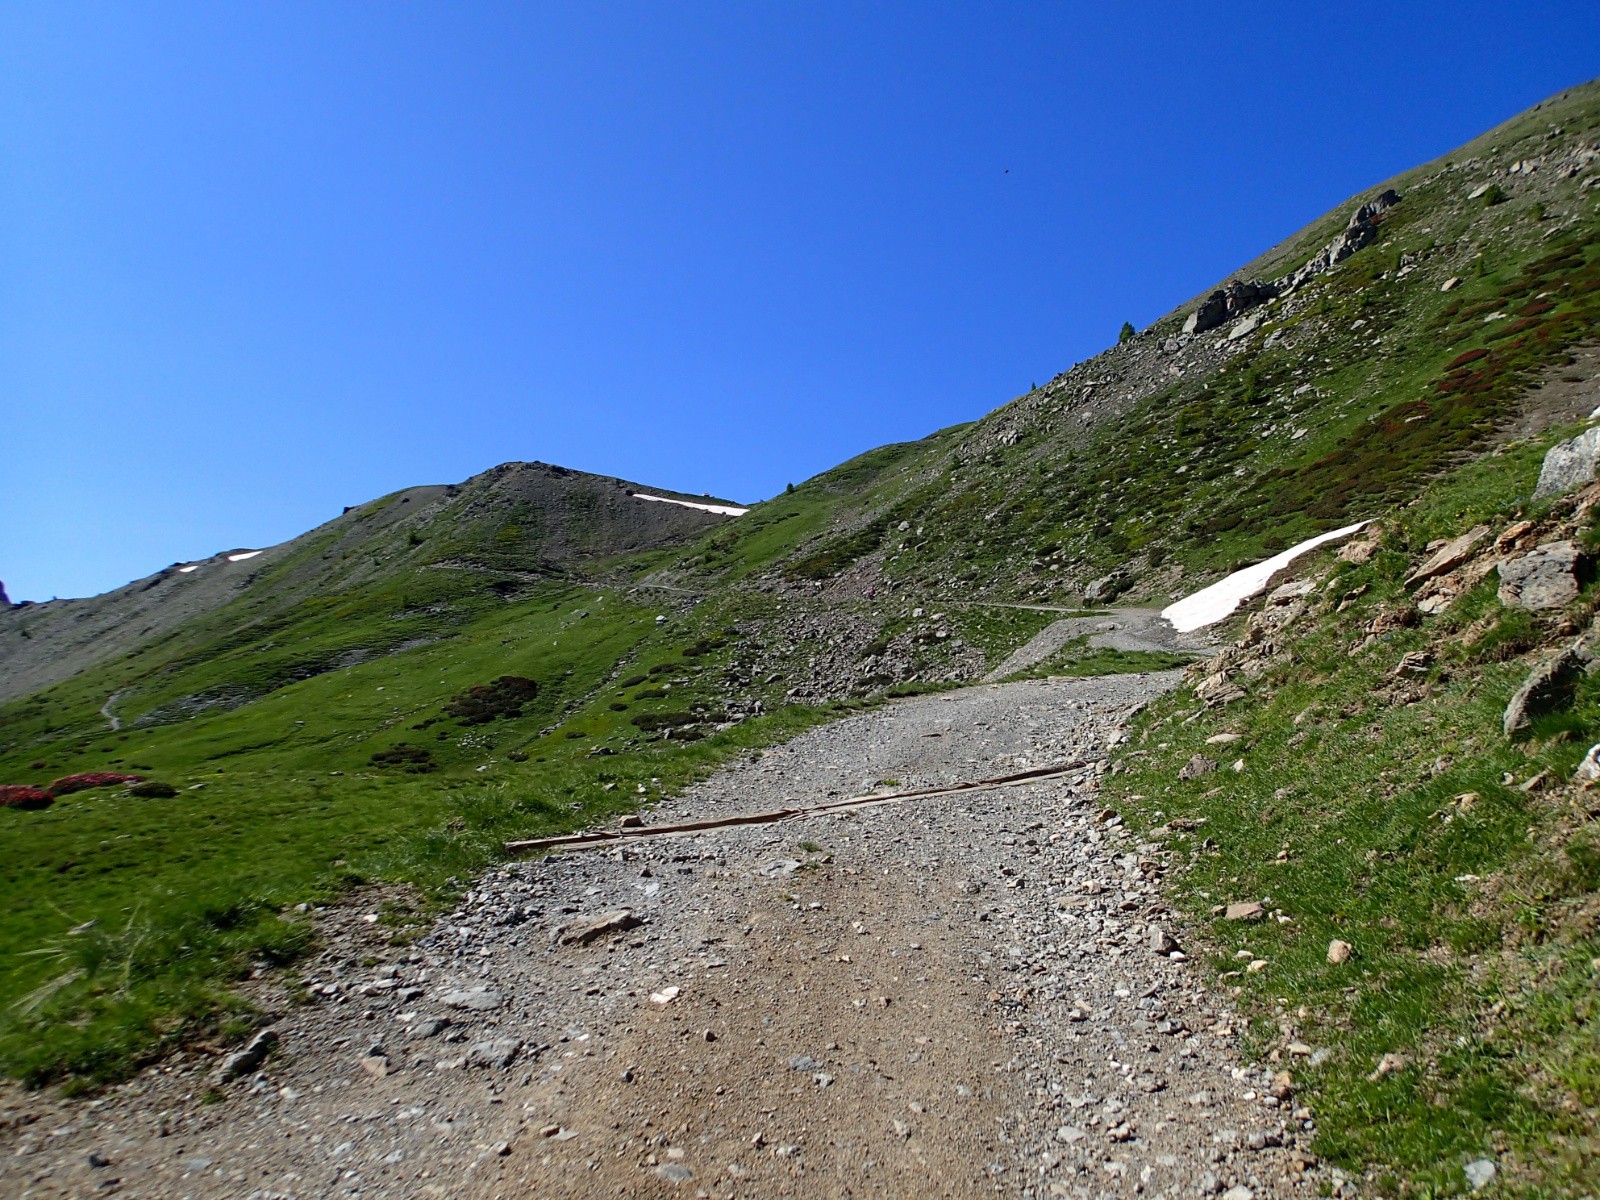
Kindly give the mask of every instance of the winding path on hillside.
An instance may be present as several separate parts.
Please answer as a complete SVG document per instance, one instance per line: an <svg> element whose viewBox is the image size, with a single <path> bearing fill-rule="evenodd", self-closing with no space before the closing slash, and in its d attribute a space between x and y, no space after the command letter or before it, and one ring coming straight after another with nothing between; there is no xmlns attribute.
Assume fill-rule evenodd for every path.
<svg viewBox="0 0 1600 1200"><path fill-rule="evenodd" d="M257 989L281 1042L261 1066L226 1084L214 1079L219 1059L190 1053L111 1091L96 1105L9 1092L2 1107L27 1114L5 1127L0 1192L19 1197L86 1195L113 1178L127 1195L207 1197L1192 1196L1233 1188L1232 1200L1313 1195L1289 1105L1273 1096L1274 1077L1237 1060L1238 1018L1169 947L1161 846L1129 837L1102 810L1098 783L1127 714L1177 682L1173 672L982 686L905 700L834 723L734 765L645 818L646 826L824 804L887 788L905 792L1052 767L1055 773L981 791L951 792L510 863L477 881L460 906L409 947L391 945L371 897L326 915L326 954Z"/></svg>
<svg viewBox="0 0 1600 1200"><path fill-rule="evenodd" d="M1211 653L1214 649L1201 634L1179 634L1155 609L1135 608L1115 608L1089 615L1070 616L1054 622L1012 653L984 677L985 682L998 682L1039 665L1079 638L1087 638L1086 644L1090 649L1198 654Z"/></svg>

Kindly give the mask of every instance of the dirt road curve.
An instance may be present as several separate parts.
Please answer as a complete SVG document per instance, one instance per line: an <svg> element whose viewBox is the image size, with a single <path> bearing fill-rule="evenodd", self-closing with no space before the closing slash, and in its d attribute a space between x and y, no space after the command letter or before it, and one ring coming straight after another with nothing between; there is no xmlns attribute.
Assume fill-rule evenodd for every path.
<svg viewBox="0 0 1600 1200"><path fill-rule="evenodd" d="M1159 846L1137 843L1101 817L1095 793L1107 743L1128 711L1173 682L1170 675L1021 683L913 699L836 724L733 768L647 819L660 822L808 804L882 787L925 787L1076 760L1088 765L1056 778L760 826L744 826L511 865L478 882L459 910L411 947L394 948L358 907L327 914L328 953L296 974L311 1002L265 993L281 1043L257 1070L216 1085L218 1058L190 1055L88 1104L6 1092L0 1194L19 1197L657 1197L1200 1196L1227 1191L1230 1200L1314 1194L1297 1143L1308 1120L1274 1077L1234 1060L1234 1018L1182 959L1152 948L1163 927Z"/></svg>

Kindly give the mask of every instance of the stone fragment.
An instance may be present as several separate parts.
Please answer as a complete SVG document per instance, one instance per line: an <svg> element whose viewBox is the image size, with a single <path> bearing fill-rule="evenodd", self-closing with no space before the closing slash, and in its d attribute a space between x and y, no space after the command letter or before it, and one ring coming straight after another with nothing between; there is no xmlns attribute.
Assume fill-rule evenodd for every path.
<svg viewBox="0 0 1600 1200"><path fill-rule="evenodd" d="M217 1074L219 1082L226 1082L254 1071L262 1064L270 1051L277 1044L279 1037L274 1029L264 1029L255 1034L243 1048L229 1055L224 1061Z"/></svg>
<svg viewBox="0 0 1600 1200"><path fill-rule="evenodd" d="M1480 1158L1467 1163L1463 1169L1470 1186L1474 1192L1481 1190L1493 1181L1497 1173L1497 1168L1494 1162L1485 1158Z"/></svg>
<svg viewBox="0 0 1600 1200"><path fill-rule="evenodd" d="M1545 456L1534 493L1535 500L1567 494L1596 480L1596 466L1600 459L1600 425L1574 438L1552 447Z"/></svg>
<svg viewBox="0 0 1600 1200"><path fill-rule="evenodd" d="M1214 771L1219 767L1217 762L1197 753L1191 757L1179 773L1179 780L1191 780L1202 777Z"/></svg>
<svg viewBox="0 0 1600 1200"><path fill-rule="evenodd" d="M1245 697L1247 693L1244 688L1231 680L1224 673L1220 672L1209 676L1194 688L1196 697L1209 707L1220 707Z"/></svg>
<svg viewBox="0 0 1600 1200"><path fill-rule="evenodd" d="M1541 546L1527 554L1499 562L1500 583L1498 596L1501 604L1536 611L1561 608L1577 596L1579 589L1578 571L1583 554L1574 541L1558 541Z"/></svg>
<svg viewBox="0 0 1600 1200"><path fill-rule="evenodd" d="M1391 1052L1383 1055L1374 1069L1367 1077L1370 1082L1375 1082L1394 1072L1406 1069L1409 1065L1409 1060L1401 1054Z"/></svg>
<svg viewBox="0 0 1600 1200"><path fill-rule="evenodd" d="M1257 901L1231 903L1227 906L1224 915L1226 920L1233 921L1252 921L1261 920L1265 914L1263 906Z"/></svg>
<svg viewBox="0 0 1600 1200"><path fill-rule="evenodd" d="M1590 748L1574 772L1574 780L1581 783L1592 783L1600 781L1600 744L1596 744Z"/></svg>
<svg viewBox="0 0 1600 1200"><path fill-rule="evenodd" d="M440 1017L431 1017L421 1020L411 1028L410 1037L414 1039L426 1039L439 1035L449 1024L448 1018Z"/></svg>
<svg viewBox="0 0 1600 1200"><path fill-rule="evenodd" d="M1503 731L1506 737L1514 737L1526 731L1536 717L1559 707L1569 699L1582 666L1581 661L1572 648L1567 648L1546 660L1532 671L1509 701L1503 717Z"/></svg>
<svg viewBox="0 0 1600 1200"><path fill-rule="evenodd" d="M507 1069L516 1058L523 1047L521 1039L505 1038L475 1043L468 1048L465 1059L465 1065L469 1067L491 1069Z"/></svg>
<svg viewBox="0 0 1600 1200"><path fill-rule="evenodd" d="M650 994L649 1001L659 1006L665 1006L673 1002L682 990L676 986L670 986Z"/></svg>
<svg viewBox="0 0 1600 1200"><path fill-rule="evenodd" d="M1410 587L1418 585L1434 577L1445 574L1464 563L1491 531L1489 525L1478 525L1466 533L1448 541L1427 557L1404 581L1405 586Z"/></svg>
<svg viewBox="0 0 1600 1200"><path fill-rule="evenodd" d="M1166 955L1180 948L1178 943L1167 931L1158 926L1152 926L1150 932L1150 944L1152 952L1161 955Z"/></svg>
<svg viewBox="0 0 1600 1200"><path fill-rule="evenodd" d="M1223 745L1232 744L1242 740L1242 735L1237 733L1229 732L1225 732L1212 735L1206 739L1206 745Z"/></svg>
<svg viewBox="0 0 1600 1200"><path fill-rule="evenodd" d="M634 929L643 924L642 920L630 910L622 909L605 913L589 921L564 927L558 931L557 940L560 945L585 945L612 934Z"/></svg>
<svg viewBox="0 0 1600 1200"><path fill-rule="evenodd" d="M1460 286L1462 280L1458 277L1450 277L1440 287L1440 292L1449 292Z"/></svg>
<svg viewBox="0 0 1600 1200"><path fill-rule="evenodd" d="M365 1072L375 1078L381 1079L386 1077L389 1073L389 1059L382 1055L367 1055L359 1058L359 1064Z"/></svg>
<svg viewBox="0 0 1600 1200"><path fill-rule="evenodd" d="M1347 962L1352 957L1353 947L1349 943L1339 939L1333 939L1329 944L1326 955L1328 963L1336 965Z"/></svg>
<svg viewBox="0 0 1600 1200"><path fill-rule="evenodd" d="M655 1168L655 1173L659 1178L674 1184L685 1182L693 1178L693 1171L683 1164L674 1162L660 1165Z"/></svg>
<svg viewBox="0 0 1600 1200"><path fill-rule="evenodd" d="M440 1002L449 1007L472 1011L486 1012L498 1009L504 1002L500 994L486 987L477 987L446 992L440 998Z"/></svg>
<svg viewBox="0 0 1600 1200"><path fill-rule="evenodd" d="M1505 551L1518 548L1520 544L1536 527L1533 521L1524 520L1516 522L1509 526L1495 539L1495 546L1497 550Z"/></svg>

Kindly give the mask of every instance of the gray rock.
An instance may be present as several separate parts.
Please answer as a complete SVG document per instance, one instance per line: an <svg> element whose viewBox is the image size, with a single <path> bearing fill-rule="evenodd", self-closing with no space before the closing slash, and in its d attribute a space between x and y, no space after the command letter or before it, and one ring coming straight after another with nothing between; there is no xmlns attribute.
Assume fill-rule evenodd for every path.
<svg viewBox="0 0 1600 1200"><path fill-rule="evenodd" d="M1488 525L1480 525L1445 544L1427 558L1404 581L1407 587L1416 586L1428 580L1447 573L1466 562L1476 548L1491 532Z"/></svg>
<svg viewBox="0 0 1600 1200"><path fill-rule="evenodd" d="M1175 939L1165 930L1158 926L1152 926L1150 932L1150 944L1152 952L1162 955L1166 955L1179 948Z"/></svg>
<svg viewBox="0 0 1600 1200"><path fill-rule="evenodd" d="M412 1039L426 1039L439 1035L449 1024L448 1018L440 1017L425 1018L416 1024L411 1030L410 1035Z"/></svg>
<svg viewBox="0 0 1600 1200"><path fill-rule="evenodd" d="M608 935L633 929L644 922L630 910L622 909L605 913L589 921L563 927L557 932L557 941L563 945L586 945Z"/></svg>
<svg viewBox="0 0 1600 1200"><path fill-rule="evenodd" d="M479 987L448 992L439 997L441 1002L450 1007L473 1011L485 1012L497 1009L502 1005L503 1000L499 993L485 987Z"/></svg>
<svg viewBox="0 0 1600 1200"><path fill-rule="evenodd" d="M1596 481L1596 467L1600 460L1600 425L1576 437L1552 447L1545 455L1533 499L1541 499L1563 495Z"/></svg>
<svg viewBox="0 0 1600 1200"><path fill-rule="evenodd" d="M1490 1183L1495 1177L1497 1173L1497 1168L1494 1162L1488 1159L1477 1159L1466 1164L1463 1169L1467 1179L1474 1192L1479 1191Z"/></svg>
<svg viewBox="0 0 1600 1200"><path fill-rule="evenodd" d="M809 1071L816 1071L823 1067L822 1063L807 1055L796 1055L789 1058L788 1065L792 1070Z"/></svg>
<svg viewBox="0 0 1600 1200"><path fill-rule="evenodd" d="M1499 599L1502 604L1537 611L1561 608L1577 596L1579 588L1578 572L1583 556L1577 544L1571 541L1560 541L1541 546L1528 554L1503 561L1497 567L1500 576Z"/></svg>
<svg viewBox="0 0 1600 1200"><path fill-rule="evenodd" d="M279 1037L274 1029L264 1029L255 1034L242 1049L231 1054L226 1058L218 1072L219 1081L226 1082L254 1071L262 1064L270 1051L277 1044Z"/></svg>
<svg viewBox="0 0 1600 1200"><path fill-rule="evenodd" d="M1109 602L1127 588L1127 578L1122 572L1115 572L1102 578L1092 581L1085 587L1083 595L1085 602L1092 604Z"/></svg>
<svg viewBox="0 0 1600 1200"><path fill-rule="evenodd" d="M1576 679L1582 668L1580 658L1573 649L1569 648L1546 660L1532 671L1510 700L1503 716L1503 729L1506 737L1513 737L1527 730L1535 718L1560 706L1570 698Z"/></svg>
<svg viewBox="0 0 1600 1200"><path fill-rule="evenodd" d="M1216 770L1218 766L1217 762L1208 758L1196 752L1179 772L1179 779L1184 780L1190 780L1202 777Z"/></svg>
<svg viewBox="0 0 1600 1200"><path fill-rule="evenodd" d="M465 1064L470 1067L500 1069L508 1068L522 1049L523 1043L520 1039L508 1038L476 1043L467 1049Z"/></svg>
<svg viewBox="0 0 1600 1200"><path fill-rule="evenodd" d="M679 1163L667 1163L656 1167L655 1174L660 1178L674 1184L689 1181L694 1177L691 1169Z"/></svg>

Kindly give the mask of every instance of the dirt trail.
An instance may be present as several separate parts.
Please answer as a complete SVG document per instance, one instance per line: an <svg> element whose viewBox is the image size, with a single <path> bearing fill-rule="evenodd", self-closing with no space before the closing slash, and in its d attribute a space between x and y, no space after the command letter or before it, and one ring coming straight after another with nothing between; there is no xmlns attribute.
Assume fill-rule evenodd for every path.
<svg viewBox="0 0 1600 1200"><path fill-rule="evenodd" d="M1108 743L1129 711L1175 682L1170 673L979 687L904 701L827 726L732 767L646 819L662 823L817 804L881 788L924 789L1077 760L1072 772L980 792L958 792L509 864L477 881L458 909L409 947L394 947L369 909L341 907L323 915L327 952L258 994L282 1041L262 1065L225 1084L215 1081L220 1058L185 1054L90 1103L5 1092L0 1191L9 1196L367 1197L1192 1196L1235 1188L1230 1200L1312 1195L1296 1143L1308 1123L1272 1075L1236 1062L1234 1017L1165 944L1159 844L1137 842L1102 817L1096 791Z"/></svg>
<svg viewBox="0 0 1600 1200"><path fill-rule="evenodd" d="M1215 651L1199 634L1180 634L1153 609L1117 608L1092 616L1069 617L1052 623L1015 651L984 677L986 682L995 682L1037 666L1075 640L1087 636L1088 647L1130 651L1145 651L1201 654Z"/></svg>

